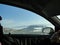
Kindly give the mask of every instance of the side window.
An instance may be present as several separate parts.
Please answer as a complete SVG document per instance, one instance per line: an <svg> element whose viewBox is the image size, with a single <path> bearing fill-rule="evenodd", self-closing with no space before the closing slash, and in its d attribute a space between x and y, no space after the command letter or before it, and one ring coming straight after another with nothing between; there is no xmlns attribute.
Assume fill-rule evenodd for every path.
<svg viewBox="0 0 60 45"><path fill-rule="evenodd" d="M54 25L52 24L47 20L41 16L37 14L27 10L20 8L7 5L1 4L0 5L0 17L1 15L3 19L1 23L3 27L3 33L6 34L10 34L8 33L15 34L43 34L42 30L44 29L42 28L50 27L54 29ZM47 32L49 32L48 29Z"/></svg>
<svg viewBox="0 0 60 45"><path fill-rule="evenodd" d="M58 15L57 16L60 20L60 15Z"/></svg>

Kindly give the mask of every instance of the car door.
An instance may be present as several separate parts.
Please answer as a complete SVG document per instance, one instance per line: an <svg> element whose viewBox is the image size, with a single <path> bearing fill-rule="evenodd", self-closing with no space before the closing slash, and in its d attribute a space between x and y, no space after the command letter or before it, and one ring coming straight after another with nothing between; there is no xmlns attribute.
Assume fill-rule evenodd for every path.
<svg viewBox="0 0 60 45"><path fill-rule="evenodd" d="M45 39L48 39L49 41L50 36L49 31L50 33L50 29L47 29L43 31L44 28L48 28L49 27L53 29L54 30L55 30L55 26L46 19L43 17L33 12L29 11L25 9L12 6L3 4L0 4L0 12L1 10L0 16L2 16L3 20L2 18L1 24L3 27L3 35L5 36L9 36L7 37L11 36L13 38L18 39L21 45L28 45L29 44L30 45L35 44L33 45L37 44L36 45L40 43L41 42L45 42Z"/></svg>

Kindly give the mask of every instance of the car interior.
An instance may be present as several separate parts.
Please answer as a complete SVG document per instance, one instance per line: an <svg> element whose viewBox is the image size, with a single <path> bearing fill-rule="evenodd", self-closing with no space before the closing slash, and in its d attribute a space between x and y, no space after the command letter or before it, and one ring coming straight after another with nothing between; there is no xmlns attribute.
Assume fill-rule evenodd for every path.
<svg viewBox="0 0 60 45"><path fill-rule="evenodd" d="M8 5L8 6L17 7L18 8L18 11L16 10L18 12L20 8L21 10L28 10L29 12L26 13L26 12L23 11L22 12L20 11L21 13L23 13L27 15L28 14L29 15L30 14L31 15L29 12L33 12L34 14L38 14L38 16L40 16L43 17L44 19L40 18L36 16L34 19L35 19L35 22L33 21L33 24L35 24L35 22L38 23L38 21L41 21L41 22L39 22L39 23L41 23L41 24L43 23L47 25L47 27L44 26L39 26L39 25L30 25L27 27L26 28L23 28L23 30L26 30L26 32L25 33L23 33L24 31L21 31L20 33L18 29L18 32L16 31L16 32L11 31L12 33L9 32L7 33L7 31L5 32L6 34L5 35L3 31L4 31L4 26L2 25L4 21L2 22L1 21L4 20L1 14L6 14L3 11L5 7L2 8L1 6L0 9L2 13L0 14L0 43L1 43L1 45L40 45L41 44L41 45L44 44L44 45L46 44L46 45L50 45L55 43L59 43L60 44L60 0L0 0L0 4L3 4L3 5ZM44 32L44 30L47 30L47 31L45 31L45 32L48 32L50 30L49 35L48 34L42 34L41 36L39 31L38 30L39 34L36 33L37 32L37 29L40 30L40 28L37 27L43 27L42 32ZM35 30L34 30L34 34L30 33L29 31L32 31L33 27ZM11 15L12 18L10 18L9 14L8 16L6 15L5 17L8 17L9 16L9 18L6 18L8 20L10 18L11 19L13 18L13 16ZM25 18L24 18L23 23L19 24L22 25L24 23L24 24L28 25L28 23L24 23L25 20ZM20 21L20 19L22 19L22 15L20 15L20 18L18 19ZM49 23L51 23L52 25L49 25L47 24L49 22ZM26 19L28 19L30 16L27 16ZM5 11L9 9L7 7ZM33 16L31 16L32 18L31 20L33 20ZM44 21L46 19L48 22L46 22ZM6 27L9 27L8 25L5 25ZM10 9L9 10L13 10L14 8ZM17 17L18 18L19 16L14 16L14 17ZM15 21L17 22L16 19L14 18ZM36 21L37 18L39 19ZM10 21L10 22L13 22L13 21ZM11 13L9 13L10 15ZM26 16L24 15L24 17ZM42 19L42 20L40 20L40 19ZM6 23L8 23L7 21ZM13 25L12 23L11 25ZM17 24L19 25L18 23ZM9 29L12 30L12 29ZM16 12L15 12L17 14ZM53 27L52 26L53 25ZM11 26L11 27L13 27ZM51 26L49 27L49 26ZM3 10L2 9L3 9ZM15 11L15 10L14 11ZM8 13L8 12L7 12ZM13 13L12 13L13 14ZM19 14L19 13L18 14ZM15 15L15 14L14 14ZM33 14L32 14L33 15ZM44 21L44 22L43 21ZM10 24L10 23L9 23ZM16 23L15 23L16 24ZM20 28L19 28L20 29ZM6 29L7 30L7 29ZM17 33L16 32L17 32ZM25 34L26 33L26 34Z"/></svg>

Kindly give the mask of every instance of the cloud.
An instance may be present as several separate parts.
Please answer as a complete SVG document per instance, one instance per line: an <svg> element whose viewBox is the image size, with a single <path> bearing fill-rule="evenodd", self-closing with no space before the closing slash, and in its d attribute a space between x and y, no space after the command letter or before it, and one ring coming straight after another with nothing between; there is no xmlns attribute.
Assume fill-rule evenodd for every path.
<svg viewBox="0 0 60 45"><path fill-rule="evenodd" d="M3 19L1 23L3 27L12 28L16 27L17 26L21 26L28 25L28 23L24 22L20 21L22 22L14 20L4 19L4 21Z"/></svg>
<svg viewBox="0 0 60 45"><path fill-rule="evenodd" d="M11 20L6 19L1 21L3 22L1 23L5 23L10 24L14 22L15 21Z"/></svg>
<svg viewBox="0 0 60 45"><path fill-rule="evenodd" d="M24 26L35 25L44 25L45 26L54 28L54 26L50 23L47 21L42 21L44 20L40 21L42 20L38 21L39 20L35 21L28 21L30 22L26 21L27 22L23 21L19 21L7 19L3 19L5 20L2 20L1 24L4 26L2 27L13 28L17 26L22 26L26 25ZM16 27L16 29L17 29L17 28Z"/></svg>
<svg viewBox="0 0 60 45"><path fill-rule="evenodd" d="M7 19L3 20L2 20L1 24L5 27L10 27L14 25L14 23L15 25L14 20L10 20Z"/></svg>

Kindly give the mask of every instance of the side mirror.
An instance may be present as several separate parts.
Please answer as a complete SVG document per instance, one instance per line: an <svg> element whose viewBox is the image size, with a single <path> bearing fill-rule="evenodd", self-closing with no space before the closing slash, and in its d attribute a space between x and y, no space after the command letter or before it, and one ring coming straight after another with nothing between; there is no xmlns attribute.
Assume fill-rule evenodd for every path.
<svg viewBox="0 0 60 45"><path fill-rule="evenodd" d="M45 33L49 34L53 34L54 32L53 28L49 27L46 27L42 29L42 32Z"/></svg>

